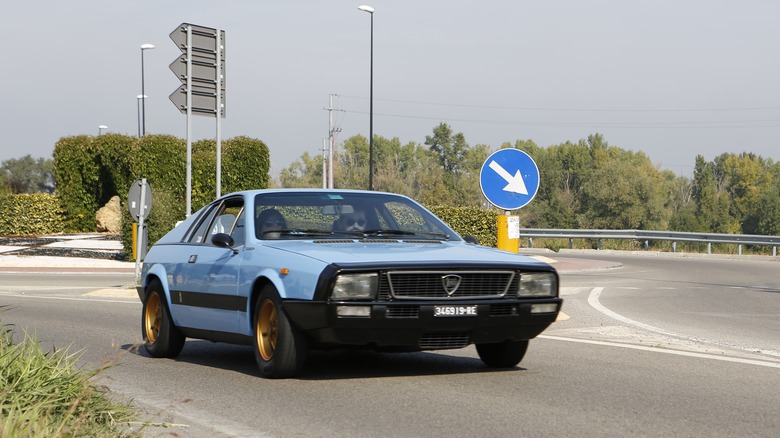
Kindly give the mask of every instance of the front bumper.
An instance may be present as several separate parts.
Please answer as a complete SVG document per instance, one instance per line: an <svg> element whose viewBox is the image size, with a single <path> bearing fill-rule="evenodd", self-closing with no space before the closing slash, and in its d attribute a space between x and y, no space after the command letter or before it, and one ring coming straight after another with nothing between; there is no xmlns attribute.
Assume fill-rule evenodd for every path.
<svg viewBox="0 0 780 438"><path fill-rule="evenodd" d="M430 350L463 347L470 344L495 343L511 340L528 340L537 336L556 320L563 300L559 298L517 300L494 300L389 302L335 302L285 301L284 307L294 326L302 332L310 342L319 347L356 346L379 348L401 348L411 350ZM433 315L435 305L460 306L477 306L477 314L472 316L456 316L438 317ZM370 306L369 317L339 317L336 312L337 306ZM555 308L555 312L532 313L532 308L538 311L540 305Z"/></svg>

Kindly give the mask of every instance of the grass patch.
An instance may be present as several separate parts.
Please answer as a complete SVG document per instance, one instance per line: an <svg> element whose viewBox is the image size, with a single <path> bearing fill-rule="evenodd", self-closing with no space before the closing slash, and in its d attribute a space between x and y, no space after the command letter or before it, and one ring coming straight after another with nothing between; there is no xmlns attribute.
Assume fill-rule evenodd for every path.
<svg viewBox="0 0 780 438"><path fill-rule="evenodd" d="M26 335L21 342L15 343L10 325L0 323L0 436L9 437L44 436L49 437L140 436L139 430L133 430L133 425L137 425L137 411L129 405L109 398L108 391L93 384L92 379L107 367L94 370L82 370L75 367L79 355L61 351L44 352L35 338Z"/></svg>

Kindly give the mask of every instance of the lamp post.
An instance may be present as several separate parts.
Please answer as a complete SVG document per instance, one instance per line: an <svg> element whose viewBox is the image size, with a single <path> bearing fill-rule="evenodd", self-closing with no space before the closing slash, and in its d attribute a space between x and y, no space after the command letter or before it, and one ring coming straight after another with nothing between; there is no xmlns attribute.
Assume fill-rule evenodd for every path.
<svg viewBox="0 0 780 438"><path fill-rule="evenodd" d="M374 8L368 5L360 5L357 9L369 13L371 18L370 21L370 93L369 132L369 190L373 190L373 112L373 20Z"/></svg>
<svg viewBox="0 0 780 438"><path fill-rule="evenodd" d="M145 100L146 100L144 80L144 51L147 50L154 49L155 46L147 43L140 46L141 52L141 96L143 96L142 109L142 116L141 129L138 137L145 135Z"/></svg>
<svg viewBox="0 0 780 438"><path fill-rule="evenodd" d="M98 134L99 136L102 135L102 131L105 130L106 130L109 128L105 125L99 125L98 128L99 129Z"/></svg>
<svg viewBox="0 0 780 438"><path fill-rule="evenodd" d="M147 96L142 94L138 94L140 95L137 95L137 106L138 128L138 136L140 139L141 135L141 100L143 99L145 100Z"/></svg>

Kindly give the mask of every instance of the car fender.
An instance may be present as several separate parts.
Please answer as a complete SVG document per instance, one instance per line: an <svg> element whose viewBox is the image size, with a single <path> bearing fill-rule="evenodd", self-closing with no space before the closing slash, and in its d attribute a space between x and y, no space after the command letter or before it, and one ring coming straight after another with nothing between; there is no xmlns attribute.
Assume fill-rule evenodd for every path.
<svg viewBox="0 0 780 438"><path fill-rule="evenodd" d="M245 289L249 291L246 303L246 312L242 312L240 316L239 327L243 334L248 335L252 335L253 331L252 323L255 300L264 286L270 284L274 286L279 293L281 297L285 297L286 290L279 272L273 269L267 268L257 271L255 276L251 281L251 287Z"/></svg>
<svg viewBox="0 0 780 438"><path fill-rule="evenodd" d="M142 280L142 286L145 296L145 290L148 286L151 280L150 279L154 277L158 278L163 288L164 293L169 309L171 308L170 291L168 281L167 269L161 264L153 264L145 274ZM144 297L142 295L141 300L143 301Z"/></svg>
<svg viewBox="0 0 780 438"><path fill-rule="evenodd" d="M285 299L287 295L285 286L280 273L273 269L269 268L265 268L257 272L254 282L253 290L255 290L257 285L260 283L271 283L275 287L281 298Z"/></svg>

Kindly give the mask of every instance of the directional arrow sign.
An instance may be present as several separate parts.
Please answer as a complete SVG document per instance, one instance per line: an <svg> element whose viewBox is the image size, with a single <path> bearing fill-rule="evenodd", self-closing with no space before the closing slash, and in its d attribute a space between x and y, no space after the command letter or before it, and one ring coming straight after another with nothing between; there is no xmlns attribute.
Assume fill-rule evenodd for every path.
<svg viewBox="0 0 780 438"><path fill-rule="evenodd" d="M175 42L182 52L186 52L187 48L187 27L192 28L192 47L194 51L206 53L217 53L218 49L216 42L217 29L186 23L182 23L168 36ZM224 31L220 31L221 42L224 47ZM224 51L221 58L224 60Z"/></svg>
<svg viewBox="0 0 780 438"><path fill-rule="evenodd" d="M225 112L225 32L217 29L185 23L181 23L169 36L182 52L180 56L170 64L170 68L183 85L168 97L180 111L186 114L188 109L187 94L187 83L191 84L191 101L189 105L193 114L215 116L219 112L224 119ZM217 103L217 90L221 96ZM190 44L188 47L188 31L190 35ZM188 67L190 76L188 78Z"/></svg>
<svg viewBox="0 0 780 438"><path fill-rule="evenodd" d="M504 210L515 210L527 205L535 196L539 187L539 170L533 159L526 153L518 149L507 148L498 150L489 156L483 165L480 174L480 185L483 194L491 204Z"/></svg>
<svg viewBox="0 0 780 438"><path fill-rule="evenodd" d="M504 191L518 193L527 196L528 192L519 170L518 170L514 176L510 174L499 164L495 161L491 159L489 167L493 170L507 182L507 186L503 189Z"/></svg>
<svg viewBox="0 0 780 438"><path fill-rule="evenodd" d="M193 84L193 90L191 94L191 104L193 114L209 115L214 116L216 103L216 93L210 90L204 90ZM168 97L183 114L187 112L186 86L182 86Z"/></svg>
<svg viewBox="0 0 780 438"><path fill-rule="evenodd" d="M213 61L199 61L197 56L193 55L192 68L192 75L193 81L216 84L217 80L216 65ZM186 83L187 77L187 61L186 54L182 54L170 64L169 68L179 79L182 83ZM222 87L225 88L224 75L223 73ZM224 67L222 69L224 72Z"/></svg>

